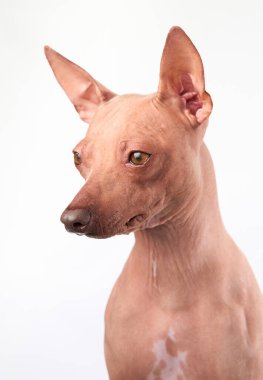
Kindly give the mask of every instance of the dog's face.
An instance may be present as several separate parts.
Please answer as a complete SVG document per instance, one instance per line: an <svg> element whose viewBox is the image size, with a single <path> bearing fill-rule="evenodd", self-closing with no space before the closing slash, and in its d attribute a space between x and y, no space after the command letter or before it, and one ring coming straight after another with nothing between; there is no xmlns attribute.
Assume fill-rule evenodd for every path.
<svg viewBox="0 0 263 380"><path fill-rule="evenodd" d="M76 167L85 180L85 184L66 210L85 209L89 213L91 219L87 227L74 231L92 236L101 237L130 232L139 228L152 227L165 221L172 216L174 208L171 204L182 202L182 197L191 181L191 176L187 175L190 171L192 149L187 130L184 127L185 121L181 114L171 115L168 108L154 96L127 95L114 98L100 106L92 120L86 136L73 150Z"/></svg>
<svg viewBox="0 0 263 380"><path fill-rule="evenodd" d="M134 95L117 96L96 81L82 69L51 50L47 50L47 56L57 78L82 118L90 124L86 136L73 150L75 165L86 182L62 215L62 221L70 232L101 238L145 228L151 228L163 223L175 216L179 216L194 192L198 196L199 167L198 162L200 146L212 105L209 95L204 90L203 67L199 55L191 42L181 29L173 28L168 35L162 59L159 89L157 93L148 96Z"/></svg>

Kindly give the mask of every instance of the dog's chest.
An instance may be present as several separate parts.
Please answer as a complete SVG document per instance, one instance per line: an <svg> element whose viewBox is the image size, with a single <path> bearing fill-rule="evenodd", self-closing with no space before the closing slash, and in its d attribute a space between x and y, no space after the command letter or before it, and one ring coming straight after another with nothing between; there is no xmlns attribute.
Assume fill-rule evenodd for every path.
<svg viewBox="0 0 263 380"><path fill-rule="evenodd" d="M115 318L114 322L109 319L106 324L105 348L107 363L112 380L130 379L153 380L179 380L184 379L184 370L188 353L188 348L179 341L172 326L168 327L169 323L167 319L162 316L160 319L157 315L151 317L151 312L144 311L143 316L132 314L130 319Z"/></svg>
<svg viewBox="0 0 263 380"><path fill-rule="evenodd" d="M235 380L246 380L250 378L246 359L248 355L246 343L245 326L242 315L233 311L221 310L219 314L214 310L209 310L202 305L196 305L191 308L179 310L171 313L161 310L149 301L140 297L130 300L121 291L120 295L115 294L109 302L106 314L106 325L105 344L106 360L111 380L212 380L232 379L231 372L235 372Z"/></svg>

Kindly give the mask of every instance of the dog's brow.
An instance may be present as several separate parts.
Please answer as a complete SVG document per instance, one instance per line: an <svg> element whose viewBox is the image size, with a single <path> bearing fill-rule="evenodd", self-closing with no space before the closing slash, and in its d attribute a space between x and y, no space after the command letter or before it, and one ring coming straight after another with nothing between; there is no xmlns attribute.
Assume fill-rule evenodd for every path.
<svg viewBox="0 0 263 380"><path fill-rule="evenodd" d="M120 142L120 149L123 151L125 151L127 145L127 141L124 140Z"/></svg>

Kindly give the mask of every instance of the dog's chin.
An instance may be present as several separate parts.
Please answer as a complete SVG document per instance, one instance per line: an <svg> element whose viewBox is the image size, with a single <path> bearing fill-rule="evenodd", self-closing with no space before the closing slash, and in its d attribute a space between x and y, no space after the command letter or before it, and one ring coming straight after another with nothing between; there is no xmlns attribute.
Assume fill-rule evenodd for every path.
<svg viewBox="0 0 263 380"><path fill-rule="evenodd" d="M104 234L96 233L92 233L78 234L77 232L77 235L84 236L89 237L87 238L102 239L107 239L113 237L117 235L129 234L130 233L134 231L130 230L124 229L122 230L113 231L110 233L102 233Z"/></svg>
<svg viewBox="0 0 263 380"><path fill-rule="evenodd" d="M74 234L80 236L85 236L90 238L101 239L106 239L114 236L118 234L118 232L113 231L109 232L105 232L103 233L95 231L88 231L90 232L84 231L86 230L79 232L81 231L73 231L66 228L66 231L72 234Z"/></svg>
<svg viewBox="0 0 263 380"><path fill-rule="evenodd" d="M98 234L88 233L83 235L89 238L100 239L105 239L110 238L116 235L116 233L106 234L100 234L102 235Z"/></svg>

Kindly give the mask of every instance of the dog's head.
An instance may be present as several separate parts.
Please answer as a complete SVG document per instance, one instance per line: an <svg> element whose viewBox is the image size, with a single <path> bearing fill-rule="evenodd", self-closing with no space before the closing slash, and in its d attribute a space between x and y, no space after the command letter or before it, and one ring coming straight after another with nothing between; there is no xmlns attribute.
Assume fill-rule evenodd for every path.
<svg viewBox="0 0 263 380"><path fill-rule="evenodd" d="M75 165L86 182L63 213L61 219L68 231L89 236L101 238L157 226L176 216L180 217L187 204L197 198L200 179L199 153L208 119L212 109L212 102L209 95L205 90L203 67L200 56L189 38L179 27L173 27L168 34L161 61L159 86L157 92L147 96L131 94L119 96L108 90L81 68L46 46L45 52L48 60L57 79L83 120L89 124L88 133L73 150Z"/></svg>

